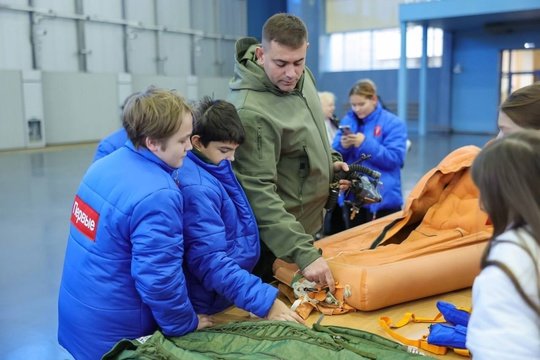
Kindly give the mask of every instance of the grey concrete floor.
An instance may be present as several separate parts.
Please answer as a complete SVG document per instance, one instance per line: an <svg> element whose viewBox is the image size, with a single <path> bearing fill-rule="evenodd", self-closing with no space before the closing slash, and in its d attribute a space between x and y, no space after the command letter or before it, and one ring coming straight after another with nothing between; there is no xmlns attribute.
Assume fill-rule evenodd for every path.
<svg viewBox="0 0 540 360"><path fill-rule="evenodd" d="M86 144L33 150L0 152L0 237L2 248L0 253L0 358L7 360L26 360L30 359L51 360L72 359L70 355L57 344L56 334L57 326L57 298L69 223L69 211L80 180L93 158L95 144ZM403 180L403 191L406 196L422 175L438 163L449 152L463 145L483 146L491 136L459 135L430 135L420 138L411 136L412 144L402 172Z"/></svg>

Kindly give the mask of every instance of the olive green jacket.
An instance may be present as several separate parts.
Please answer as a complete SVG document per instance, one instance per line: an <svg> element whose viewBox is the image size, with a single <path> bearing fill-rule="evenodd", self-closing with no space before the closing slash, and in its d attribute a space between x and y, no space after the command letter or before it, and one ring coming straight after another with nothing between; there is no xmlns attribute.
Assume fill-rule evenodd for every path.
<svg viewBox="0 0 540 360"><path fill-rule="evenodd" d="M152 335L132 340L124 339L118 342L108 353L103 356L102 360L222 360L274 359L347 360L377 359L392 360L409 360L413 359L424 360L435 359L430 357L419 355L417 348L404 346L381 336L360 330L343 327L314 324L313 328L287 321L275 321L262 320L258 321L243 321L227 323L196 331L180 337L168 337L157 331Z"/></svg>
<svg viewBox="0 0 540 360"><path fill-rule="evenodd" d="M330 180L333 176L333 162L341 159L338 153L332 153L326 132L322 110L312 74L307 68L293 92L284 92L272 84L261 66L256 63L255 50L259 45L255 38L243 38L236 43L235 74L229 85L231 91L228 100L236 106L246 132L246 141L237 149L233 166L253 208L258 223L261 239L276 257L296 263L301 270L321 256L312 244L314 236L322 227L323 209L328 197Z"/></svg>

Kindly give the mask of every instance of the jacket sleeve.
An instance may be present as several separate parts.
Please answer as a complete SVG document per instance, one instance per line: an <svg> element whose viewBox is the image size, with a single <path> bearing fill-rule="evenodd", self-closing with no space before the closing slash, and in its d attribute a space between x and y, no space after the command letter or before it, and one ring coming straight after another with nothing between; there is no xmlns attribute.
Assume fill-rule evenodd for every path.
<svg viewBox="0 0 540 360"><path fill-rule="evenodd" d="M312 244L312 236L306 233L303 227L296 219L294 215L286 211L284 202L277 192L277 163L280 157L281 139L281 134L277 131L261 116L251 111L240 109L239 113L246 132L246 140L236 151L236 159L233 163L238 179L244 188L257 219L261 239L277 258L296 263L301 270L321 256L319 252Z"/></svg>
<svg viewBox="0 0 540 360"><path fill-rule="evenodd" d="M198 319L188 297L186 284L182 266L184 247L182 231L182 198L180 192L176 189L163 189L148 196L135 207L130 223L130 227L132 247L132 275L135 281L135 285L144 303L148 305L152 312L157 323L166 336L180 336L195 330L198 325Z"/></svg>
<svg viewBox="0 0 540 360"><path fill-rule="evenodd" d="M376 165L380 170L391 170L402 167L404 163L406 151L407 129L404 122L391 114L386 112L381 115L385 117L383 121L383 138L381 142L371 136L366 136L364 142L357 148L353 146L354 152L351 159L359 159L362 154L367 154L371 155L370 162Z"/></svg>
<svg viewBox="0 0 540 360"><path fill-rule="evenodd" d="M223 200L221 195L214 190L206 186L190 186L183 189L184 202L186 213L184 220L184 235L186 246L185 260L190 272L202 283L206 289L215 291L238 307L253 313L260 317L266 317L278 294L277 288L262 282L260 278L240 267L238 263L227 255L228 244L236 239L227 239L221 209Z"/></svg>

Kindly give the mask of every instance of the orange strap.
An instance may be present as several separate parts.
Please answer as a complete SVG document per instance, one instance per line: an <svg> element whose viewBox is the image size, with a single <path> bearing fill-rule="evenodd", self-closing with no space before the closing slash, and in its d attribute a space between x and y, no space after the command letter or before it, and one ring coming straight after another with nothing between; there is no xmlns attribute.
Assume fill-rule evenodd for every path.
<svg viewBox="0 0 540 360"><path fill-rule="evenodd" d="M471 356L469 350L467 349L453 348L453 351L457 354L462 356L469 357Z"/></svg>
<svg viewBox="0 0 540 360"><path fill-rule="evenodd" d="M392 328L399 328L404 326L411 322L418 323L444 323L445 319L443 318L441 313L439 313L433 318L418 317L413 313L407 312L402 319L397 322L396 324L392 325Z"/></svg>
<svg viewBox="0 0 540 360"><path fill-rule="evenodd" d="M421 339L415 340L407 338L403 336L392 330L392 328L398 328L405 325L410 322L415 315L411 313L407 313L405 318L399 322L400 326L396 325L392 325L391 319L387 317L381 317L379 320L379 324L385 331L389 335L393 338L404 344L416 347L420 349L425 350L438 355L442 355L446 354L448 350L447 347L429 344L425 339ZM401 322L406 321L405 324ZM427 321L420 321L423 322L429 322Z"/></svg>

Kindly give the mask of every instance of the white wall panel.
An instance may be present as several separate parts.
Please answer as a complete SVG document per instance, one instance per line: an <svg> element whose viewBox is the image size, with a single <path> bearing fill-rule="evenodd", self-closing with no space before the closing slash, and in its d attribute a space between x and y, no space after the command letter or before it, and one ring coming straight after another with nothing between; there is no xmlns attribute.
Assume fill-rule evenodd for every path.
<svg viewBox="0 0 540 360"><path fill-rule="evenodd" d="M109 19L122 19L122 4L121 0L83 0L83 12L88 15L93 16Z"/></svg>
<svg viewBox="0 0 540 360"><path fill-rule="evenodd" d="M9 0L0 0L0 4L13 7L0 7L0 67L3 71L0 80L0 91L12 94L0 100L0 148L24 148L28 129L25 114L33 118L39 103L43 106L43 134L47 144L73 143L98 140L120 126L120 106L128 95L151 84L161 87L176 89L189 100L196 100L203 95L212 95L216 98L226 98L228 91L228 77L233 75L235 37L244 36L247 31L246 0ZM20 70L27 72L37 71L43 76L39 85L31 79L25 83L20 77ZM42 102L37 101L41 87ZM77 4L82 4L82 9L76 9ZM79 51L87 53L84 58ZM229 39L217 39L224 36Z"/></svg>
<svg viewBox="0 0 540 360"><path fill-rule="evenodd" d="M246 0L232 0L224 1L220 0L216 2L219 7L218 13L220 13L222 33L229 35L241 37L245 36L247 33L247 13Z"/></svg>
<svg viewBox="0 0 540 360"><path fill-rule="evenodd" d="M161 75L174 76L189 76L191 73L191 49L192 36L188 34L161 32L159 40L159 53L162 60L161 64L162 68L160 69L158 64L158 71L162 71ZM157 3L157 19L159 24L167 27L172 30L187 31L191 30L190 9L190 0L164 0Z"/></svg>
<svg viewBox="0 0 540 360"><path fill-rule="evenodd" d="M160 43L161 55L163 59L163 75L180 76L187 76L191 74L191 36L174 33L162 33Z"/></svg>
<svg viewBox="0 0 540 360"><path fill-rule="evenodd" d="M46 33L40 37L36 49L36 57L40 66L41 70L50 71L79 71L79 65L76 28L75 21L66 19L48 18L43 18L40 22L41 27Z"/></svg>
<svg viewBox="0 0 540 360"><path fill-rule="evenodd" d="M52 10L56 12L73 13L75 12L75 0L33 0L34 7L43 9L47 9Z"/></svg>
<svg viewBox="0 0 540 360"><path fill-rule="evenodd" d="M17 6L24 6L28 5L28 0L2 0L1 3L6 5Z"/></svg>
<svg viewBox="0 0 540 360"><path fill-rule="evenodd" d="M200 77L198 85L198 97L200 98L204 96L210 96L215 99L219 99L226 100L229 92L229 88L228 86L230 78L216 77Z"/></svg>
<svg viewBox="0 0 540 360"><path fill-rule="evenodd" d="M220 14L221 33L238 38L246 36L247 32L247 9L245 0L230 0L226 2L219 0ZM217 50L216 60L219 64L217 71L217 76L232 76L235 60L235 47L236 39L232 40L223 40Z"/></svg>
<svg viewBox="0 0 540 360"><path fill-rule="evenodd" d="M154 32L140 29L128 28L127 59L129 66L129 72L133 74L157 74L156 58L157 56L156 49L156 37ZM148 25L154 25L155 19L154 2L151 0L141 0L139 1L126 1L126 19L132 21Z"/></svg>
<svg viewBox="0 0 540 360"><path fill-rule="evenodd" d="M230 37L243 37L247 32L247 9L244 1L238 1L200 0L192 3L192 27L209 34L218 35L226 35ZM233 73L234 59L234 47L235 39L228 40L208 38L203 38L194 44L193 49L193 65L195 69L195 75L199 76L226 76Z"/></svg>
<svg viewBox="0 0 540 360"><path fill-rule="evenodd" d="M30 22L28 14L15 12L0 12L0 68L5 69L32 69L32 58L30 38Z"/></svg>
<svg viewBox="0 0 540 360"><path fill-rule="evenodd" d="M0 70L0 149L21 148L25 147L25 137L24 118L22 92L21 71L12 71Z"/></svg>
<svg viewBox="0 0 540 360"><path fill-rule="evenodd" d="M96 141L118 128L118 99L117 78L116 74L92 74L57 72L42 72L42 82L44 97L45 134L48 144L58 144Z"/></svg>
<svg viewBox="0 0 540 360"><path fill-rule="evenodd" d="M122 126L121 120L121 116L124 103L128 96L129 96L133 93L132 84L132 79L131 74L125 73L118 73L118 101L119 99L118 108L118 113L119 117L118 127Z"/></svg>
<svg viewBox="0 0 540 360"><path fill-rule="evenodd" d="M155 17L154 0L138 0L136 1L126 1L126 18L129 20L140 22L147 25L155 25Z"/></svg>
<svg viewBox="0 0 540 360"><path fill-rule="evenodd" d="M85 42L86 48L89 52L87 59L87 70L94 73L105 72L124 72L124 50L123 46L124 30L122 25L93 22L90 21L85 23ZM118 21L122 19L122 5L121 0L83 0L83 10L84 14L92 18Z"/></svg>
<svg viewBox="0 0 540 360"><path fill-rule="evenodd" d="M190 0L162 0L157 2L157 16L160 25L164 25L176 29L186 29L186 30L191 28L190 11Z"/></svg>
<svg viewBox="0 0 540 360"><path fill-rule="evenodd" d="M129 72L133 74L154 74L157 72L156 55L156 37L154 32L142 30L130 29L130 36L127 47L127 52L129 67Z"/></svg>
<svg viewBox="0 0 540 360"><path fill-rule="evenodd" d="M114 72L116 73L124 71L123 31L122 26L97 23L86 23L85 28L86 48L89 52L87 59L87 71L95 73L106 72Z"/></svg>
<svg viewBox="0 0 540 360"><path fill-rule="evenodd" d="M155 76L149 75L150 76L140 75L132 75L132 85L133 91L142 91L147 87L151 85L162 88L167 89L173 89L177 90L180 94L186 98L189 98L188 93L188 86L186 77Z"/></svg>

